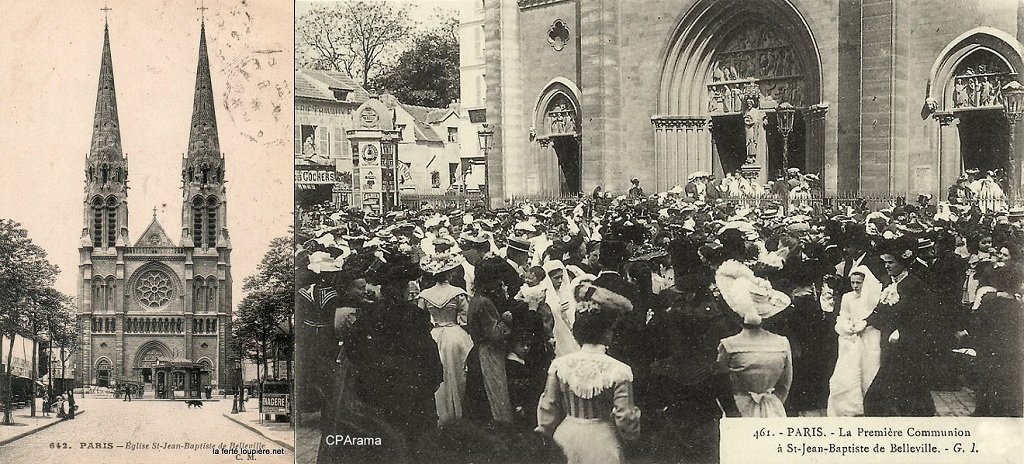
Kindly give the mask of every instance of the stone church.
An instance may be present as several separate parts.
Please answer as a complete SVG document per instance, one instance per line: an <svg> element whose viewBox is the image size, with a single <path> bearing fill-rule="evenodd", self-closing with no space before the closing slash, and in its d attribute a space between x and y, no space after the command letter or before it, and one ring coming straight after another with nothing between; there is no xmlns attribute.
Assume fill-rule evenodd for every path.
<svg viewBox="0 0 1024 464"><path fill-rule="evenodd" d="M1004 111L1005 89L1017 86L1024 60L1024 3L1013 0L924 0L909 2L886 0L629 0L489 0L485 1L487 120L495 131L488 165L492 195L501 198L520 194L589 192L597 186L623 193L636 176L647 191L663 191L686 182L688 173L706 171L721 176L750 167L762 182L791 166L820 175L826 193L941 194L966 170L996 171L1012 193L1021 187L1021 110Z"/></svg>
<svg viewBox="0 0 1024 464"><path fill-rule="evenodd" d="M76 384L107 386L131 382L144 385L147 396L170 397L195 396L207 387L222 388L233 384L228 347L232 309L230 261L231 248L226 221L225 163L220 150L204 24L201 30L190 135L181 170L182 192L180 241L175 241L157 220L155 208L152 222L134 241L130 240L128 225L129 162L122 150L111 53L109 27L105 27L92 139L85 167L84 224L81 236L78 299L82 345L77 357Z"/></svg>

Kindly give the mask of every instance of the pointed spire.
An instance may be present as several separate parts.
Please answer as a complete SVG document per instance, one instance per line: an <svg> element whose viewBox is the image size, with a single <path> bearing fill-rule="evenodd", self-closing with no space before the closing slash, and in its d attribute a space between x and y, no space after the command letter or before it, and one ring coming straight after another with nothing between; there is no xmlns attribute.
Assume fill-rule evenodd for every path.
<svg viewBox="0 0 1024 464"><path fill-rule="evenodd" d="M104 32L104 40L99 77L97 96L94 118L94 127L90 151L90 157L101 155L110 156L118 159L122 157L122 151L116 100L109 35L109 28L105 23Z"/></svg>
<svg viewBox="0 0 1024 464"><path fill-rule="evenodd" d="M220 151L215 113L214 97L212 87L205 33L205 23L201 27L201 33L196 80L193 112L191 120L191 129L187 155L191 157L196 154L204 152L211 152L219 156Z"/></svg>

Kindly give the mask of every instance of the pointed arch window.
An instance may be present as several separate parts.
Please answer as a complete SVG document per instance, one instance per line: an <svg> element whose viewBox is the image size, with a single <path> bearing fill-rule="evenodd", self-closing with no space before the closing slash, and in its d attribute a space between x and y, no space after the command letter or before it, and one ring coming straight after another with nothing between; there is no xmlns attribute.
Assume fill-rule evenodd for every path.
<svg viewBox="0 0 1024 464"><path fill-rule="evenodd" d="M216 246L217 239L218 217L218 203L216 198L210 197L207 202L206 221L207 234L206 239L208 247L212 248Z"/></svg>
<svg viewBox="0 0 1024 464"><path fill-rule="evenodd" d="M114 312L115 308L115 280L113 276L108 276L105 280L104 305L104 312Z"/></svg>
<svg viewBox="0 0 1024 464"><path fill-rule="evenodd" d="M199 312L203 311L203 307L206 282L202 277L196 277L193 283L193 303L192 301L193 312Z"/></svg>
<svg viewBox="0 0 1024 464"><path fill-rule="evenodd" d="M111 247L115 246L118 229L117 218L117 199L113 197L109 197L107 200L106 210L107 222L106 227L107 247Z"/></svg>
<svg viewBox="0 0 1024 464"><path fill-rule="evenodd" d="M192 233L194 246L204 248L215 248L217 244L217 236L219 215L218 212L219 203L217 198L212 196L205 200L200 197L196 197L192 202Z"/></svg>
<svg viewBox="0 0 1024 464"><path fill-rule="evenodd" d="M192 205L192 215L193 219L192 230L193 242L196 247L202 247L204 206L204 201L200 198L194 198Z"/></svg>
<svg viewBox="0 0 1024 464"><path fill-rule="evenodd" d="M206 307L206 312L217 312L217 303L218 293L217 280L211 276L208 281Z"/></svg>
<svg viewBox="0 0 1024 464"><path fill-rule="evenodd" d="M97 248L103 247L103 229L104 207L103 201L98 197L92 201L92 230L93 246Z"/></svg>

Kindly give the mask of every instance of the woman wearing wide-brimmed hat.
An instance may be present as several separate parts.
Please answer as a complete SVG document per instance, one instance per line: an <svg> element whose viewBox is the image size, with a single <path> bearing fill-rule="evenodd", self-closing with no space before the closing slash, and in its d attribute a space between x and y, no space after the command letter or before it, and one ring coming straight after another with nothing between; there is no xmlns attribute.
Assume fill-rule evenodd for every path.
<svg viewBox="0 0 1024 464"><path fill-rule="evenodd" d="M721 340L718 351L718 363L730 372L734 399L742 417L786 417L784 406L792 381L792 355L789 341L786 337L761 329L761 322L785 309L790 303L790 297L773 289L768 281L755 276L751 269L735 260L728 260L718 268L715 278L716 285L728 306L743 318L742 329L740 333Z"/></svg>
<svg viewBox="0 0 1024 464"><path fill-rule="evenodd" d="M443 368L443 382L435 393L435 400L439 422L442 425L462 417L466 383L466 359L473 346L473 341L463 327L466 323L469 297L465 290L452 285L455 270L460 268L464 259L460 253L450 252L440 254L426 255L419 264L424 272L431 275L435 285L421 291L417 300L419 306L429 311L433 327L431 334L438 347Z"/></svg>
<svg viewBox="0 0 1024 464"><path fill-rule="evenodd" d="M544 392L540 399L537 411L538 426L536 430L554 439L570 463L595 464L624 462L620 439L635 440L640 434L640 410L634 406L632 389L633 375L630 367L605 353L613 335L613 326L621 314L631 310L631 303L625 298L605 289L587 284L579 287L576 292L580 301L573 330L575 336L582 346L580 351L557 358L551 363Z"/></svg>

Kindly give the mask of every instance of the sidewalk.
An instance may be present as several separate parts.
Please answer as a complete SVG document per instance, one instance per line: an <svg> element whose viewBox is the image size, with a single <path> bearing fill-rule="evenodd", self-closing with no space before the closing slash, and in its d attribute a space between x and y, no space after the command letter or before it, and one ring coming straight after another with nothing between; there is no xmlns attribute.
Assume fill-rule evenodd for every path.
<svg viewBox="0 0 1024 464"><path fill-rule="evenodd" d="M223 416L240 425L268 439L289 450L294 451L294 430L291 423L285 422L274 422L271 420L260 422L260 418L258 401L250 401L245 405L246 411L235 414L230 414L231 406L231 401L223 401L220 406L226 406Z"/></svg>
<svg viewBox="0 0 1024 464"><path fill-rule="evenodd" d="M15 425L10 426L0 425L0 447L19 439L50 427L63 421L57 417L56 413L51 413L49 417L42 417L42 399L36 398L36 417L30 417L30 408L21 408L13 411L13 417ZM76 413L76 417L84 413L84 409L79 401L79 408ZM0 411L0 418L2 418L2 411Z"/></svg>

